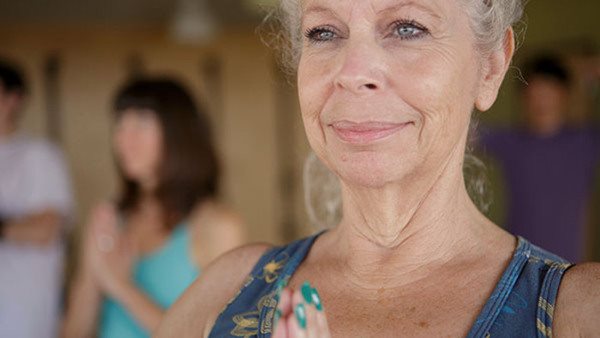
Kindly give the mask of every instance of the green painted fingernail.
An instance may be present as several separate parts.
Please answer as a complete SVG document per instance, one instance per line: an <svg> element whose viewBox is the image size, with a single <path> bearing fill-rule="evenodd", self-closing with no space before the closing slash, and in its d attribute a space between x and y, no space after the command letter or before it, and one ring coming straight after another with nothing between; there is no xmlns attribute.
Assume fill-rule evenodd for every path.
<svg viewBox="0 0 600 338"><path fill-rule="evenodd" d="M286 284L286 280L283 278L280 278L276 284L276 288L277 292L279 292L285 288Z"/></svg>
<svg viewBox="0 0 600 338"><path fill-rule="evenodd" d="M281 310L277 308L275 312L274 319L273 327L275 327L277 324L282 315L282 314Z"/></svg>
<svg viewBox="0 0 600 338"><path fill-rule="evenodd" d="M321 312L323 309L320 297L316 288L313 288L311 294L312 302L315 306L318 311Z"/></svg>
<svg viewBox="0 0 600 338"><path fill-rule="evenodd" d="M306 313L305 308L303 303L298 303L300 304L297 304L294 310L295 316L297 320L298 324L301 329L305 329L306 327Z"/></svg>
<svg viewBox="0 0 600 338"><path fill-rule="evenodd" d="M277 303L279 302L280 298L283 288L281 281L276 284L275 295L274 293L274 298Z"/></svg>
<svg viewBox="0 0 600 338"><path fill-rule="evenodd" d="M276 284L276 288L278 289L282 289L283 287L283 283L284 285L283 279L279 279Z"/></svg>
<svg viewBox="0 0 600 338"><path fill-rule="evenodd" d="M304 299L307 304L311 304L312 302L312 288L308 282L304 282L301 287L301 292Z"/></svg>

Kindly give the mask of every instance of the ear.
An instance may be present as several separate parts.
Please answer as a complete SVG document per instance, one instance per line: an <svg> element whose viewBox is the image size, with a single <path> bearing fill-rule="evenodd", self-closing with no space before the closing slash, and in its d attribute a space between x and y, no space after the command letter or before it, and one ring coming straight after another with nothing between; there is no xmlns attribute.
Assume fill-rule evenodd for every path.
<svg viewBox="0 0 600 338"><path fill-rule="evenodd" d="M503 48L494 51L485 57L482 64L482 68L481 81L478 90L475 102L475 107L480 111L485 111L489 109L496 100L500 86L510 65L515 50L514 33L511 27L505 33Z"/></svg>

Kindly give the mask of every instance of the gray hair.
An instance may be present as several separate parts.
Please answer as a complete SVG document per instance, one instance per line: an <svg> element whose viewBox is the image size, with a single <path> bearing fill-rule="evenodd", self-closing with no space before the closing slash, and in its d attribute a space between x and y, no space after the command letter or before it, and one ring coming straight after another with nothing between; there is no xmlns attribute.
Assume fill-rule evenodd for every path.
<svg viewBox="0 0 600 338"><path fill-rule="evenodd" d="M466 5L465 8L471 19L471 29L473 30L477 43L481 52L486 54L503 47L506 31L510 28L516 26L520 21L523 15L524 0L464 0Z"/></svg>

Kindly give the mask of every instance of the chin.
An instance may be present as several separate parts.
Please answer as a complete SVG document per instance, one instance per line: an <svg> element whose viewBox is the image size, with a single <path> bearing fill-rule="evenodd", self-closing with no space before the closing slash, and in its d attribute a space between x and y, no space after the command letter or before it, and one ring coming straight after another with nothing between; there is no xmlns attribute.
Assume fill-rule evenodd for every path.
<svg viewBox="0 0 600 338"><path fill-rule="evenodd" d="M392 183L400 181L410 173L413 161L400 154L393 154L368 151L345 153L330 158L328 165L345 184L356 185L368 188L380 188Z"/></svg>
<svg viewBox="0 0 600 338"><path fill-rule="evenodd" d="M144 177L143 172L141 169L134 166L126 166L122 169L124 170L124 174L129 180L138 181L143 177Z"/></svg>

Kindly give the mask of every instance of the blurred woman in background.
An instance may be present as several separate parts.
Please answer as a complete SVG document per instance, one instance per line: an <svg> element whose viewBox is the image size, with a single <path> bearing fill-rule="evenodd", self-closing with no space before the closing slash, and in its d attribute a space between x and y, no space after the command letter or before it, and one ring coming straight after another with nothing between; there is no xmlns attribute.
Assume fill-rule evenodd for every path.
<svg viewBox="0 0 600 338"><path fill-rule="evenodd" d="M95 208L85 229L82 245L82 258L72 286L63 332L65 337L84 337L96 335L102 337L147 337L158 325L164 312L195 279L205 265L219 255L241 244L243 239L241 223L238 217L215 201L218 188L219 167L210 136L208 121L184 89L171 79L142 79L128 84L118 93L114 106L113 147L121 179L121 192L115 204L105 203Z"/></svg>

